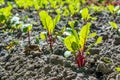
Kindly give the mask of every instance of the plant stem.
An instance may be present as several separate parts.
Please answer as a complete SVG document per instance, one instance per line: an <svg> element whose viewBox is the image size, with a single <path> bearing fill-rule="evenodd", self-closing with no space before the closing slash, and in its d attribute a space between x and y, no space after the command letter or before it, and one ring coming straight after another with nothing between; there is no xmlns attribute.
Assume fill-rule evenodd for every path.
<svg viewBox="0 0 120 80"><path fill-rule="evenodd" d="M48 39L49 43L50 49L53 54L53 48L52 50L53 44L53 42L52 35L48 34L48 37L49 41Z"/></svg>
<svg viewBox="0 0 120 80"><path fill-rule="evenodd" d="M30 31L28 31L28 44L30 45L31 44L30 39Z"/></svg>
<svg viewBox="0 0 120 80"><path fill-rule="evenodd" d="M79 51L77 56L75 56L75 59L78 65L78 69L79 68L85 65L85 61L84 52L82 51L83 52Z"/></svg>

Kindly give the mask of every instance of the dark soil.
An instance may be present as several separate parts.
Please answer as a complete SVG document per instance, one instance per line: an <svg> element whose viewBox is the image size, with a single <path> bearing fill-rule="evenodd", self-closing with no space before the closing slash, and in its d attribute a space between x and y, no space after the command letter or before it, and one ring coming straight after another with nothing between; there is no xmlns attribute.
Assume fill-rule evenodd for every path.
<svg viewBox="0 0 120 80"><path fill-rule="evenodd" d="M42 41L38 44L35 43L35 37L39 35L41 31L44 31L41 23L39 19L38 12L34 10L33 11L13 8L13 16L15 16L19 17L24 24L30 23L33 24L33 28L31 32L31 46L28 46L27 38L27 34L25 33L20 32L12 33L4 33L2 32L2 28L0 28L0 80L120 80L120 73L115 70L115 67L120 67L120 36L118 36L117 31L112 29L108 22L111 21L115 21L120 27L120 16L115 15L115 18L111 17L109 13L104 11L98 14L91 14L99 19L91 23L93 24L91 27L91 32L97 32L97 37L93 39L89 39L87 43L87 45L88 45L95 41L98 36L103 36L103 40L101 44L95 46L90 50L91 54L91 55L86 56L87 61L84 67L78 68L78 67L75 61L74 56L70 56L69 58L65 58L63 53L67 50L63 43L59 40L57 40L53 47L53 54L50 53L49 46L46 42ZM57 25L55 31L58 31L64 26L70 27L68 25L68 21L70 21L70 18L66 17L61 17L60 21ZM13 40L18 40L20 44L15 46L13 50L7 50L6 47L9 43L9 42ZM76 30L77 29L81 28L84 23L79 19L79 15L75 17L73 17L73 20L78 20L78 21L75 26ZM23 19L27 14L29 18L27 20L23 20ZM51 14L49 15L53 16L56 14ZM110 61L110 63L108 62L106 61ZM61 35L64 36L66 35Z"/></svg>

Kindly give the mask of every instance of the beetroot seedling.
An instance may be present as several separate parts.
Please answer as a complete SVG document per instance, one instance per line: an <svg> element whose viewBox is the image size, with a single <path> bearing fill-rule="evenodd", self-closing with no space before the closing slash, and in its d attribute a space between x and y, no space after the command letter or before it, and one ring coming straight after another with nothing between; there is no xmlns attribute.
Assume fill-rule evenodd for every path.
<svg viewBox="0 0 120 80"><path fill-rule="evenodd" d="M84 8L80 11L82 19L84 20L85 24L90 20L96 20L97 18L96 17L92 17L89 13L89 12L88 8Z"/></svg>
<svg viewBox="0 0 120 80"><path fill-rule="evenodd" d="M28 38L28 44L31 45L30 34L31 29L32 31L32 25L28 25L23 28L23 32L27 32Z"/></svg>
<svg viewBox="0 0 120 80"><path fill-rule="evenodd" d="M74 28L74 22L71 22L69 23L72 29L73 34L68 36L64 39L64 43L68 50L72 52L75 57L75 59L77 63L79 68L85 65L86 60L85 59L85 50L87 50L86 47L87 38L91 38L97 35L94 33L92 33L91 37L89 36L91 23L88 23L82 27L81 31L78 33L77 32ZM93 44L91 45L96 45L101 42L101 39L98 38L96 42ZM93 46L89 47L90 48Z"/></svg>
<svg viewBox="0 0 120 80"><path fill-rule="evenodd" d="M51 52L53 52L53 47L52 49L54 41L53 36L52 36L54 32L55 26L59 21L60 19L60 15L57 15L53 20L52 18L46 11L42 11L39 13L40 19L45 30L46 28L47 31L47 43L49 44Z"/></svg>
<svg viewBox="0 0 120 80"><path fill-rule="evenodd" d="M14 40L10 42L6 47L7 50L12 50L16 47L15 46L19 44L20 43L16 40Z"/></svg>
<svg viewBox="0 0 120 80"><path fill-rule="evenodd" d="M120 72L120 67L116 67L115 70L118 72Z"/></svg>
<svg viewBox="0 0 120 80"><path fill-rule="evenodd" d="M118 27L116 23L111 21L110 23L109 21L109 23L113 29L118 29Z"/></svg>
<svg viewBox="0 0 120 80"><path fill-rule="evenodd" d="M114 18L116 13L117 15L118 9L119 11L119 6L116 6L116 7L113 5L109 4L107 7L110 12Z"/></svg>
<svg viewBox="0 0 120 80"><path fill-rule="evenodd" d="M110 23L109 21L110 26L116 31L117 31L117 33L120 37L120 30L117 24L116 23L111 21Z"/></svg>

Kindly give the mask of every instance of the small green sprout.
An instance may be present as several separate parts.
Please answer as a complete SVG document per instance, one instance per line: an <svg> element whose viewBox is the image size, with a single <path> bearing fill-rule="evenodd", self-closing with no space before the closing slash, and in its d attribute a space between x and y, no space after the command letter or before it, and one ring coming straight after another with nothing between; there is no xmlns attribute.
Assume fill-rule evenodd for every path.
<svg viewBox="0 0 120 80"><path fill-rule="evenodd" d="M97 18L90 16L88 8L84 8L80 11L83 21L84 19L85 23L89 20L91 19L92 20L96 20Z"/></svg>
<svg viewBox="0 0 120 80"><path fill-rule="evenodd" d="M10 3L6 3L9 5L7 7L3 8L0 9L0 24L4 24L6 22L10 19L12 15L11 11L12 9L12 5Z"/></svg>
<svg viewBox="0 0 120 80"><path fill-rule="evenodd" d="M70 13L71 18L72 17L80 11L80 1L79 0L75 0L73 3L68 5L68 6Z"/></svg>
<svg viewBox="0 0 120 80"><path fill-rule="evenodd" d="M53 0L49 0L51 8L56 9L58 7L57 2L58 1Z"/></svg>
<svg viewBox="0 0 120 80"><path fill-rule="evenodd" d="M40 35L41 40L45 40L47 35L45 32L41 32Z"/></svg>
<svg viewBox="0 0 120 80"><path fill-rule="evenodd" d="M28 44L31 45L30 34L31 29L32 31L32 25L30 24L26 24L28 25L24 25L23 32L27 32L28 38Z"/></svg>
<svg viewBox="0 0 120 80"><path fill-rule="evenodd" d="M113 5L109 4L107 7L111 14L112 12L113 16L118 12L119 8L119 6L116 6L116 7Z"/></svg>
<svg viewBox="0 0 120 80"><path fill-rule="evenodd" d="M113 29L118 29L118 25L114 22L109 22L109 23Z"/></svg>
<svg viewBox="0 0 120 80"><path fill-rule="evenodd" d="M33 1L29 0L21 0L23 1L19 0L15 0L15 1L19 8L23 8L26 9L33 6Z"/></svg>
<svg viewBox="0 0 120 80"><path fill-rule="evenodd" d="M34 0L33 5L36 10L39 10L40 8L39 4L39 0Z"/></svg>
<svg viewBox="0 0 120 80"><path fill-rule="evenodd" d="M90 8L91 9L93 10L93 13L97 13L103 11L104 7L102 6L91 5Z"/></svg>
<svg viewBox="0 0 120 80"><path fill-rule="evenodd" d="M120 36L120 30L117 24L116 23L111 21L110 23L109 21L109 23L114 30L117 30L117 34Z"/></svg>
<svg viewBox="0 0 120 80"><path fill-rule="evenodd" d="M35 39L35 43L38 44L40 43L40 40L38 36L36 36Z"/></svg>
<svg viewBox="0 0 120 80"><path fill-rule="evenodd" d="M115 70L118 72L120 72L120 67L116 67Z"/></svg>
<svg viewBox="0 0 120 80"><path fill-rule="evenodd" d="M41 11L39 14L40 19L45 30L46 28L47 32L47 36L48 40L47 40L50 46L51 52L53 52L53 49L52 49L54 41L53 38L52 34L53 35L56 24L58 23L60 19L60 15L58 14L53 20L52 17L49 15L48 14L46 11Z"/></svg>
<svg viewBox="0 0 120 80"><path fill-rule="evenodd" d="M62 15L66 17L70 15L69 10L68 11L67 7L63 7L62 10L63 10L63 14Z"/></svg>
<svg viewBox="0 0 120 80"><path fill-rule="evenodd" d="M83 8L81 12L81 14L82 18L86 21L90 18L90 14L89 13L88 8Z"/></svg>
<svg viewBox="0 0 120 80"><path fill-rule="evenodd" d="M16 47L15 46L19 44L20 43L16 40L14 40L10 42L6 47L7 50L12 50Z"/></svg>

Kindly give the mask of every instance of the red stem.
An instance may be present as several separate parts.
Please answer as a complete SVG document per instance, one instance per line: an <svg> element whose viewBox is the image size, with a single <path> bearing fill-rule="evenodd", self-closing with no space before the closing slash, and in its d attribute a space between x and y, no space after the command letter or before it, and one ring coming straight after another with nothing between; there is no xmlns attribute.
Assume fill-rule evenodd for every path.
<svg viewBox="0 0 120 80"><path fill-rule="evenodd" d="M75 59L77 63L79 68L85 65L85 59L84 54L83 56L81 52L79 52Z"/></svg>
<svg viewBox="0 0 120 80"><path fill-rule="evenodd" d="M79 68L85 65L85 57L84 56L85 44L84 45L82 51L79 51L77 56L75 56L75 59L77 63Z"/></svg>
<svg viewBox="0 0 120 80"><path fill-rule="evenodd" d="M31 44L30 39L30 31L28 31L28 44L30 45Z"/></svg>
<svg viewBox="0 0 120 80"><path fill-rule="evenodd" d="M48 37L49 41L48 39L51 51L52 52L53 52L52 45L53 47L53 42L52 35L48 34Z"/></svg>

